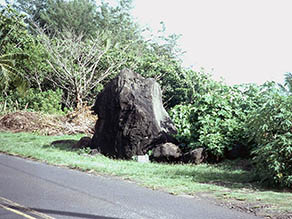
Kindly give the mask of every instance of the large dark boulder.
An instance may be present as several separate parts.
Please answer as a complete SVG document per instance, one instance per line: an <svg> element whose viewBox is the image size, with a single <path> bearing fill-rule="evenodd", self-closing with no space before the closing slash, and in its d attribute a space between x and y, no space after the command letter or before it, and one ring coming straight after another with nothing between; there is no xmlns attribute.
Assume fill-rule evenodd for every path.
<svg viewBox="0 0 292 219"><path fill-rule="evenodd" d="M129 70L123 70L119 75L106 85L103 91L97 96L95 104L93 108L94 112L98 114L98 119L95 128L95 132L92 140L91 147L96 148L102 153L109 156L128 159L135 155L143 155L158 145L167 142L176 142L170 135L176 133L176 129L169 116L162 104L161 90L159 84L152 78L145 79L140 75Z"/></svg>

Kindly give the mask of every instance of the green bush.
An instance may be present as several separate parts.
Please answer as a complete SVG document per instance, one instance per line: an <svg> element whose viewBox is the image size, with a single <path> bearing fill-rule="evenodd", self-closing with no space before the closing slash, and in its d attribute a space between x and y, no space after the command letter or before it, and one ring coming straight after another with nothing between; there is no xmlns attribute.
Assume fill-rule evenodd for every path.
<svg viewBox="0 0 292 219"><path fill-rule="evenodd" d="M23 93L16 90L15 92L11 92L6 95L4 95L0 96L0 103L2 106L3 110L9 111L16 110L26 110L39 111L47 113L61 113L62 111L61 105L62 97L62 92L59 88L55 91L51 90L40 92L39 90L35 89L30 89ZM5 110L4 108L5 105Z"/></svg>
<svg viewBox="0 0 292 219"><path fill-rule="evenodd" d="M242 85L238 87L231 87L194 74L193 80L188 82L193 85L185 88L192 98L188 102L177 105L170 110L170 115L176 126L178 131L176 137L179 141L183 150L188 151L194 148L200 147L204 147L215 161L224 158L225 153L237 144L245 145L246 149L252 151L251 156L255 165L254 172L257 180L270 185L278 185L292 188L292 96L286 91L272 81L261 86L253 85Z"/></svg>
<svg viewBox="0 0 292 219"><path fill-rule="evenodd" d="M252 112L249 117L248 129L250 134L250 138L254 140L256 145L253 151L255 168L255 176L262 182L269 185L278 185L292 188L292 110L292 96L285 95L274 87L262 92L262 97L261 97L264 103Z"/></svg>
<svg viewBox="0 0 292 219"><path fill-rule="evenodd" d="M196 75L196 79L188 82L193 84L191 85L188 92L191 98L188 104L181 104L176 106L170 110L170 115L178 130L177 138L182 144L183 150L188 150L199 147L204 147L214 160L219 160L224 157L226 152L232 149L233 145L244 142L244 124L246 117L246 115L242 109L240 103L243 99L242 92L238 89L227 86L222 83L216 82L205 76L198 74Z"/></svg>

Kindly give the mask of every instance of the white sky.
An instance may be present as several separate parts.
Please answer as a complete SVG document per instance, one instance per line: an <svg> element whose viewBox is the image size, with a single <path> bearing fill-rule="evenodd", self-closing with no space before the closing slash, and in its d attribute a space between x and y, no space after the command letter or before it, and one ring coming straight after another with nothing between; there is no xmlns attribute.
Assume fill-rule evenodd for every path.
<svg viewBox="0 0 292 219"><path fill-rule="evenodd" d="M160 28L159 22L163 20L169 32L183 35L180 42L182 47L187 53L184 58L185 65L193 65L197 69L204 67L206 71L213 74L215 78L223 77L228 84L245 83L250 83L252 82L260 84L268 80L274 80L282 83L285 72L292 72L292 32L291 28L292 18L292 0L172 0L134 0L134 5L133 14L141 24L148 25L154 29Z"/></svg>

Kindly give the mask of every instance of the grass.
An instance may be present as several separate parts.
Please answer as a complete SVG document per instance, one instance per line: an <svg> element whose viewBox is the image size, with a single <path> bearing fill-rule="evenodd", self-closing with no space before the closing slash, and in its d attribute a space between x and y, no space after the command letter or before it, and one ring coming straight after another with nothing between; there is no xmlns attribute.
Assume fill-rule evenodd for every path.
<svg viewBox="0 0 292 219"><path fill-rule="evenodd" d="M139 184L150 188L162 190L173 194L182 195L194 195L218 201L222 203L261 215L276 217L275 215L287 215L292 213L292 193L290 192L268 190L261 187L256 183L252 181L251 173L235 166L236 162L228 162L218 165L211 165L207 164L195 165L178 164L174 165L154 163L138 163L134 161L114 160L101 155L89 156L86 150L77 150L73 151L70 144L65 143L52 145L51 143L58 140L72 140L77 142L82 135L68 136L42 136L34 134L24 133L16 133L0 132L0 152L36 159L51 164L64 166L94 173L116 176L133 181Z"/></svg>

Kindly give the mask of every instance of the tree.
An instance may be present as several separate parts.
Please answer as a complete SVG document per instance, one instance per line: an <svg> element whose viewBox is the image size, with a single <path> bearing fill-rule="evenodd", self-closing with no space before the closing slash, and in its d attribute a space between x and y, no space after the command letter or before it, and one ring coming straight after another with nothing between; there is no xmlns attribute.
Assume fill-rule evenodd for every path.
<svg viewBox="0 0 292 219"><path fill-rule="evenodd" d="M44 24L41 19L41 14L48 6L50 0L16 0L14 1L10 0L6 0L6 3L13 6L13 8L17 9L18 12L22 12L28 15L28 19L40 25Z"/></svg>
<svg viewBox="0 0 292 219"><path fill-rule="evenodd" d="M83 35L76 35L72 32L59 33L60 38L56 38L52 40L42 31L40 39L48 53L48 62L54 71L46 77L57 87L60 88L64 91L66 98L64 102L67 107L80 107L86 99L101 82L124 63L122 58L113 60L111 56L108 55L113 46L105 33L100 33L95 37L90 39L84 40ZM115 60L120 60L116 62Z"/></svg>
<svg viewBox="0 0 292 219"><path fill-rule="evenodd" d="M89 35L93 36L98 29L96 19L97 7L95 1L91 0L73 0L69 1L59 0L53 0L55 1L50 0L48 6L46 10L41 13L40 17L46 25L52 32L56 33L60 32L61 33L69 30L75 34L75 35L79 35L83 34L85 36Z"/></svg>
<svg viewBox="0 0 292 219"><path fill-rule="evenodd" d="M112 33L112 36L120 42L131 41L141 39L140 31L138 26L133 20L130 14L130 10L132 6L132 0L120 0L115 8L104 2L103 1L99 7L99 13L97 13L96 21L99 29L106 30Z"/></svg>
<svg viewBox="0 0 292 219"><path fill-rule="evenodd" d="M92 35L97 29L96 16L97 10L97 6L94 0L31 0L15 0L13 5L18 11L23 12L28 15L28 19L26 19L26 22L34 25L29 27L35 28L34 27L35 24L42 28L46 28L49 33L54 34L65 31L69 29L77 34Z"/></svg>
<svg viewBox="0 0 292 219"><path fill-rule="evenodd" d="M134 23L129 12L133 0L120 0L118 6L113 7L103 1L102 0L99 6L95 0L16 0L13 6L19 10L27 14L29 18L28 23L30 23L29 19L33 24L37 24L40 28L45 28L52 33L57 33L70 30L74 32L77 35L83 34L86 38L87 35L93 36L96 31L104 30L112 32L112 37L122 38L127 40L132 39L133 35L137 30L137 26Z"/></svg>
<svg viewBox="0 0 292 219"><path fill-rule="evenodd" d="M1 9L0 14L0 53L4 54L5 53L9 52L9 49L17 47L20 48L23 46L23 42L25 39L27 35L27 33L25 25L23 21L24 20L24 16L20 14L8 5L8 6Z"/></svg>
<svg viewBox="0 0 292 219"><path fill-rule="evenodd" d="M49 35L51 42L60 42L65 32L70 32L76 36L84 36L80 40L84 42L89 41L101 32L105 32L108 38L113 46L107 52L105 56L100 60L108 60L102 62L122 63L119 68L115 68L105 81L110 79L123 68L129 68L148 77L153 77L159 80L164 92L164 100L167 101L169 108L179 103L183 98L180 97L181 92L178 88L185 82L178 81L182 73L181 63L177 60L180 52L177 48L178 35L165 36L165 28L160 32L160 36L156 39L153 38L149 41L142 36L142 30L133 20L130 14L132 0L120 0L116 6L111 6L103 1L98 6L95 1L87 0L78 1L74 0L26 0L15 0L19 9L29 14L29 17L42 27L46 27L46 33L55 33ZM29 52L37 60L33 70L29 67L27 71L36 72L27 76L37 82L37 86L41 89L40 80L35 77L39 73L48 72L36 68L37 63L43 63L38 59L39 55L35 55L41 51ZM84 8L79 9L82 2L84 2ZM41 69L48 68L44 65L40 65ZM84 23L80 26L81 22L85 19ZM38 45L33 47L43 47ZM51 84L46 84L46 86L51 86ZM31 26L31 29L36 28ZM44 78L43 75L40 79Z"/></svg>

